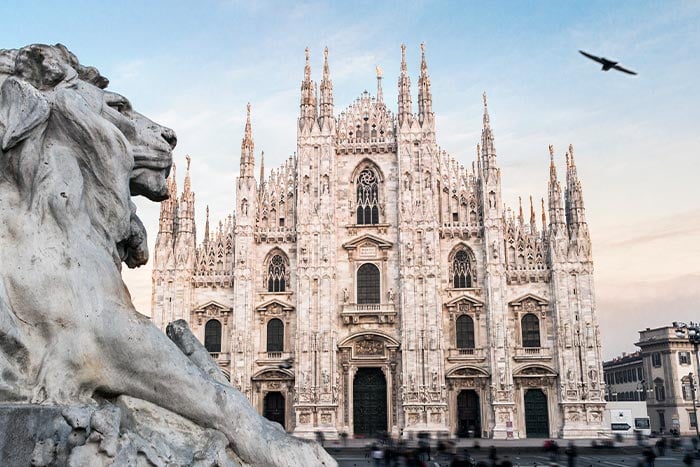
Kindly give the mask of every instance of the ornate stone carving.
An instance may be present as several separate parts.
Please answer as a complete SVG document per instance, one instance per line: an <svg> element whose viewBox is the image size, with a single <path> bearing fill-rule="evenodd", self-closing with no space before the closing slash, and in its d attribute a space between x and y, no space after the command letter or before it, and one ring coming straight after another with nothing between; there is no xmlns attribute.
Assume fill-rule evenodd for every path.
<svg viewBox="0 0 700 467"><path fill-rule="evenodd" d="M380 341L371 339L359 340L361 341L356 342L355 347L355 355L362 357L373 356L384 356L384 344Z"/></svg>

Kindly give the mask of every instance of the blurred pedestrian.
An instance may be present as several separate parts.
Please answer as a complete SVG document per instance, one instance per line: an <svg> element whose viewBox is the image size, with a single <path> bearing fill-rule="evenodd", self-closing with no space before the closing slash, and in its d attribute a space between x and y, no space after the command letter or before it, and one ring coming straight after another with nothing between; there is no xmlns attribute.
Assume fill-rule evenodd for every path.
<svg viewBox="0 0 700 467"><path fill-rule="evenodd" d="M578 455L576 446L574 442L570 441L565 451L567 459L567 463L568 467L576 467L576 458Z"/></svg>
<svg viewBox="0 0 700 467"><path fill-rule="evenodd" d="M651 447L645 447L645 448L642 452L642 454L646 462L646 467L654 467L656 455Z"/></svg>
<svg viewBox="0 0 700 467"><path fill-rule="evenodd" d="M498 458L497 453L496 447L492 444L489 450L489 455L488 457L491 462L492 467L495 467Z"/></svg>
<svg viewBox="0 0 700 467"><path fill-rule="evenodd" d="M683 463L688 466L692 466L694 463L693 455L689 452L686 452L683 458Z"/></svg>

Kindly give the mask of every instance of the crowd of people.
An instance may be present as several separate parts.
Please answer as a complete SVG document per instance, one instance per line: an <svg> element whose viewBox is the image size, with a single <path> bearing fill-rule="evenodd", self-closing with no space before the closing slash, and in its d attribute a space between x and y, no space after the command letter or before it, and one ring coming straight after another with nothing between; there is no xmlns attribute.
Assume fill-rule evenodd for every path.
<svg viewBox="0 0 700 467"><path fill-rule="evenodd" d="M396 467L400 466L415 467L432 467L436 465L455 467L513 467L514 463L508 455L500 456L495 446L489 446L487 453L482 451L479 442L475 441L471 448L457 448L455 443L450 440L438 440L436 448L432 447L428 437L419 438L417 444L408 444L402 440L395 442L388 436L384 436L370 446L367 456L372 462L375 467ZM553 466L559 466L576 467L579 454L579 449L573 441L569 441L566 447L562 450L557 440L549 439L543 443L543 450ZM668 441L665 437L661 437L652 445L645 445L641 452L641 456L637 463L637 467L654 467L656 458L667 455L667 450L675 450L684 449L679 440ZM693 445L685 447L682 463L686 466L693 466L697 451L697 440L693 439ZM481 460L476 460L472 453L477 454ZM596 443L591 447L606 447ZM437 458L440 462L436 463Z"/></svg>

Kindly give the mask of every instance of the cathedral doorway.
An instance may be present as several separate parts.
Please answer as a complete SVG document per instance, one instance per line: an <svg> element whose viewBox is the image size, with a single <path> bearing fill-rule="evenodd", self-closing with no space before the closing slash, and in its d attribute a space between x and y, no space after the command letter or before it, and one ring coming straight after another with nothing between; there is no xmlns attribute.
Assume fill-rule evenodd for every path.
<svg viewBox="0 0 700 467"><path fill-rule="evenodd" d="M463 390L458 394L457 401L458 425L456 434L460 437L480 437L481 431L480 403L478 394L473 390Z"/></svg>
<svg viewBox="0 0 700 467"><path fill-rule="evenodd" d="M549 432L548 409L547 397L541 389L529 389L525 392L524 399L526 436L529 438L544 438L549 437Z"/></svg>
<svg viewBox="0 0 700 467"><path fill-rule="evenodd" d="M263 416L272 421L276 422L285 427L285 399L281 392L269 392L264 396L263 407Z"/></svg>
<svg viewBox="0 0 700 467"><path fill-rule="evenodd" d="M355 435L373 436L382 431L387 431L387 383L384 374L380 368L359 368L356 373L353 380L353 423Z"/></svg>

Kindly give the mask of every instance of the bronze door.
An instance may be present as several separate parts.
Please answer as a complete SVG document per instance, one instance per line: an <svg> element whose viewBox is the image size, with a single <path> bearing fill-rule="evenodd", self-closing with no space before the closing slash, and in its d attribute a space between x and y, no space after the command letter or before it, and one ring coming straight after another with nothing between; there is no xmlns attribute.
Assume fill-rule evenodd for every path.
<svg viewBox="0 0 700 467"><path fill-rule="evenodd" d="M285 427L285 403L284 396L279 392L268 392L264 398L263 405L264 403L263 416L269 420L274 421Z"/></svg>
<svg viewBox="0 0 700 467"><path fill-rule="evenodd" d="M360 368L355 375L353 383L353 408L354 430L355 435L373 436L380 432L387 430L387 384L383 373L380 368Z"/></svg>
<svg viewBox="0 0 700 467"><path fill-rule="evenodd" d="M547 397L541 389L531 389L526 392L524 397L526 434L527 438L544 438L549 437Z"/></svg>
<svg viewBox="0 0 700 467"><path fill-rule="evenodd" d="M458 423L458 437L479 437L481 436L479 395L473 390L463 390L458 394L457 401Z"/></svg>

